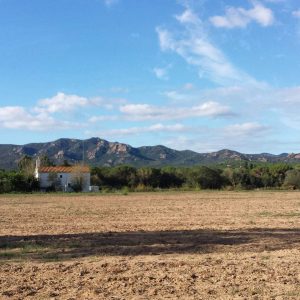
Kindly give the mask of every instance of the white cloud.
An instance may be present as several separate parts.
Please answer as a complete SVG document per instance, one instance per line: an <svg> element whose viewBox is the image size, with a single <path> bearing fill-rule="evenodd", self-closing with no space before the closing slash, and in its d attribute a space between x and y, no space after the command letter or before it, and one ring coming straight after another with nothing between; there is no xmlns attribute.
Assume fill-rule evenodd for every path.
<svg viewBox="0 0 300 300"><path fill-rule="evenodd" d="M229 86L206 89L199 89L195 87L191 90L180 89L168 91L164 93L167 98L178 104L181 102L184 103L196 103L200 101L206 102L207 101L214 101L220 103L226 103L226 105L231 105L237 107L238 104L243 104L243 106L253 107L257 108L257 104L263 105L265 102L269 107L270 103L266 103L275 93L275 89L271 87L266 84L265 85L261 84L260 86Z"/></svg>
<svg viewBox="0 0 300 300"><path fill-rule="evenodd" d="M184 135L179 133L175 136L166 139L165 144L170 147L181 150L192 149L198 152L207 152L218 151L222 149L228 149L235 150L246 153L254 153L258 151L267 152L265 147L269 147L270 143L272 144L272 139L269 134L270 128L257 122L248 122L250 123L245 123L229 125L224 128L214 128L206 127L198 128L197 132L194 128L190 128L190 135L185 133Z"/></svg>
<svg viewBox="0 0 300 300"><path fill-rule="evenodd" d="M178 21L183 24L197 24L197 25L201 24L201 22L197 15L190 9L188 7L181 15L177 15L175 16Z"/></svg>
<svg viewBox="0 0 300 300"><path fill-rule="evenodd" d="M186 90L190 90L194 89L194 85L191 83L186 83L183 88Z"/></svg>
<svg viewBox="0 0 300 300"><path fill-rule="evenodd" d="M53 97L39 100L37 104L34 109L35 112L52 114L55 113L64 113L73 111L82 108L90 106L102 107L106 109L111 110L118 106L127 102L125 99L108 99L101 97L97 97L89 98L83 97L76 95L70 95L59 92Z"/></svg>
<svg viewBox="0 0 300 300"><path fill-rule="evenodd" d="M123 113L125 119L133 121L154 120L170 120L190 118L197 117L209 117L228 116L233 115L229 107L225 106L213 101L208 101L196 106L188 107L173 107L173 108L161 106L157 106L146 104L130 104L119 107L122 114Z"/></svg>
<svg viewBox="0 0 300 300"><path fill-rule="evenodd" d="M224 16L214 16L210 18L211 23L216 27L234 28L236 27L245 28L250 22L254 21L264 27L269 26L273 24L275 20L272 10L266 7L259 3L255 3L253 8L248 10L238 7L240 8L231 7L227 8Z"/></svg>
<svg viewBox="0 0 300 300"><path fill-rule="evenodd" d="M243 136L245 137L249 137L255 135L260 135L266 131L267 130L269 130L269 127L258 123L259 122L246 122L246 123L230 125L224 128L225 135L239 137Z"/></svg>
<svg viewBox="0 0 300 300"><path fill-rule="evenodd" d="M120 117L116 115L102 115L100 116L94 116L90 117L88 121L92 123L94 123L106 121L115 121L119 119Z"/></svg>
<svg viewBox="0 0 300 300"><path fill-rule="evenodd" d="M118 129L114 129L105 131L102 132L102 134L110 136L115 136L134 135L138 135L144 133L154 133L175 132L181 132L189 129L182 124L166 125L159 123L158 123L147 127L134 127Z"/></svg>
<svg viewBox="0 0 300 300"><path fill-rule="evenodd" d="M176 50L175 43L171 34L168 30L163 29L159 27L157 27L156 30L158 34L159 41L160 47L162 51L172 50L174 51Z"/></svg>
<svg viewBox="0 0 300 300"><path fill-rule="evenodd" d="M295 86L297 87L286 88L280 89L276 91L276 99L278 99L278 101L285 105L285 106L289 104L292 105L297 105L297 107L300 103L300 86ZM293 106L291 107L295 108L295 106Z"/></svg>
<svg viewBox="0 0 300 300"><path fill-rule="evenodd" d="M300 18L300 8L299 10L293 11L292 14L294 17L299 18Z"/></svg>
<svg viewBox="0 0 300 300"><path fill-rule="evenodd" d="M153 72L157 78L162 80L166 80L170 79L168 77L168 72L169 66L165 68L159 68L157 67L153 69Z"/></svg>
<svg viewBox="0 0 300 300"><path fill-rule="evenodd" d="M179 34L172 33L166 29L159 27L156 30L158 35L161 51L171 51L176 53L180 56L190 65L197 67L200 78L204 76L217 83L223 85L230 85L234 84L243 85L258 85L259 83L249 75L235 67L226 57L223 52L211 43L208 38L203 29L202 23L200 19L188 9L188 14L186 10L181 16L176 16L177 20L181 23L184 28L183 32ZM186 16L191 16L190 19Z"/></svg>
<svg viewBox="0 0 300 300"><path fill-rule="evenodd" d="M280 123L288 127L298 131L300 130L300 119L299 115L300 95L300 85L295 87L285 88L276 90L273 95L273 103L274 101L273 108L274 112L276 113Z"/></svg>
<svg viewBox="0 0 300 300"><path fill-rule="evenodd" d="M231 102L234 103L238 101L244 100L246 102L248 99L248 94L250 94L253 100L253 89L247 87L233 86L221 87L210 89L198 89L193 85L188 85L183 87L183 89L173 90L167 91L163 93L168 99L178 103L182 102L187 103L185 102L195 103L201 101L212 101L213 98L215 102L223 103L227 103ZM254 92L262 91L262 87L261 89L256 88Z"/></svg>
<svg viewBox="0 0 300 300"><path fill-rule="evenodd" d="M238 117L253 120L258 118L265 119L268 117L271 122L273 127L280 128L285 128L285 126L295 129L300 130L300 118L296 117L299 115L300 95L300 86L297 86L277 89L268 85L261 85L260 87L236 86L221 87L210 89L195 89L191 91L184 92L180 89L167 92L165 94L168 98L178 105L180 103L194 103L197 101L209 102L211 98L215 102L220 104L225 103L229 106L234 108L238 113Z"/></svg>
<svg viewBox="0 0 300 300"><path fill-rule="evenodd" d="M66 121L70 115L68 115L69 112L80 109L86 117L87 111L84 109L88 107L100 107L107 110L111 110L127 103L127 101L123 99L107 99L100 97L88 98L75 95L69 95L62 93L58 93L54 97L42 99L38 101L37 105L32 108L27 108L20 106L10 106L0 107L0 127L14 129L22 129L36 131L57 130L82 127L86 126L84 121L83 123ZM89 122L95 122L103 120L115 120L115 116L100 116L98 117L91 117ZM60 119L52 117L55 113L60 113Z"/></svg>
<svg viewBox="0 0 300 300"><path fill-rule="evenodd" d="M38 103L37 108L36 106L36 111L51 113L62 112L67 112L72 111L78 108L79 107L84 107L88 105L90 101L86 98L75 95L67 95L63 93L60 92L52 98L41 99Z"/></svg>
<svg viewBox="0 0 300 300"><path fill-rule="evenodd" d="M176 90L171 90L173 91L168 91L164 93L164 95L173 101L180 101L182 102L188 99L188 95Z"/></svg>
<svg viewBox="0 0 300 300"><path fill-rule="evenodd" d="M168 94L173 101L173 95L177 96L178 93L185 103L188 101L193 104L196 99L203 101L207 99L213 99L219 103L225 103L235 108L238 113L235 119L240 120L235 124L228 125L223 128L206 128L207 134L203 133L201 134L194 132L192 137L187 134L182 135L180 144L176 137L169 139L169 146L182 149L188 148L200 151L212 151L219 150L223 148L235 149L244 152L270 151L282 151L282 145L277 144L276 136L285 135L292 139L295 134L295 130L300 131L300 125L299 108L300 100L300 86L277 89L267 85L256 88L245 86L236 86L220 87L212 89L195 89L191 92L184 93L181 89L175 90ZM201 140L201 143L193 142L193 140ZM244 122L246 117L249 122ZM231 120L227 118L225 121Z"/></svg>
<svg viewBox="0 0 300 300"><path fill-rule="evenodd" d="M127 103L127 100L123 98L104 98L99 96L97 97L96 97L88 99L88 101L87 105L97 107L101 107L108 110L112 110L121 105L123 105Z"/></svg>
<svg viewBox="0 0 300 300"><path fill-rule="evenodd" d="M20 129L38 131L43 131L57 129L57 130L62 129L73 127L78 125L72 124L68 122L55 120L50 116L44 113L35 114L31 114L25 110L25 108L18 106L7 106L5 107L0 107L0 127L4 128L15 129Z"/></svg>

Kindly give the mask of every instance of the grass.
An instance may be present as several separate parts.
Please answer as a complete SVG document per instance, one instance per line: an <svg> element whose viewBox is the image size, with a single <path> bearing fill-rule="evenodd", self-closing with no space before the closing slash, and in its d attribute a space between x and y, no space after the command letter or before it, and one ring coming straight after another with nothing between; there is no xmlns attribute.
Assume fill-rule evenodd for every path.
<svg viewBox="0 0 300 300"><path fill-rule="evenodd" d="M300 212L292 212L280 213L276 213L268 211L264 211L259 213L258 212L257 216L262 217L270 217L285 218L289 218L300 217Z"/></svg>
<svg viewBox="0 0 300 300"><path fill-rule="evenodd" d="M10 259L18 258L20 257L20 253L13 252L9 251L3 251L5 252L0 252L0 259L7 259L12 260Z"/></svg>
<svg viewBox="0 0 300 300"><path fill-rule="evenodd" d="M291 190L280 188L267 188L247 190L248 189L226 190L208 190L196 188L171 188L167 189L155 188L140 190L131 189L127 187L124 187L120 189L107 189L101 190L97 193L93 192L78 193L72 192L52 192L48 193L42 192L36 192L24 193L20 192L16 193L8 193L0 194L0 198L3 197L17 198L22 197L43 197L47 196L68 197L78 197L87 196L92 197L107 196L111 195L113 196L131 193L136 193L140 194L147 193L161 193L165 194L173 193L171 194L186 193L222 193L226 192L237 193L254 193L268 193L272 192L279 193L299 193L299 190Z"/></svg>
<svg viewBox="0 0 300 300"><path fill-rule="evenodd" d="M274 215L274 216L279 217L288 217L286 218L300 217L300 212L288 212L286 213L279 213Z"/></svg>
<svg viewBox="0 0 300 300"><path fill-rule="evenodd" d="M0 251L0 260L5 261L5 260L14 261L26 261L31 260L29 261L35 260L48 262L46 261L58 261L60 258L63 259L63 255L60 256L56 251L53 253L51 248L44 246L31 245L27 245L21 248L8 248L4 250Z"/></svg>
<svg viewBox="0 0 300 300"><path fill-rule="evenodd" d="M260 259L265 260L269 260L270 259L270 255L264 255L260 257L262 258Z"/></svg>
<svg viewBox="0 0 300 300"><path fill-rule="evenodd" d="M0 259L15 260L13 259L21 260L35 257L36 256L41 256L52 248L47 245L43 245L36 242L13 243L6 242L8 243L4 243L0 244Z"/></svg>
<svg viewBox="0 0 300 300"><path fill-rule="evenodd" d="M259 212L257 215L257 216L262 217L272 217L274 214L272 212L266 211L262 211L264 212Z"/></svg>

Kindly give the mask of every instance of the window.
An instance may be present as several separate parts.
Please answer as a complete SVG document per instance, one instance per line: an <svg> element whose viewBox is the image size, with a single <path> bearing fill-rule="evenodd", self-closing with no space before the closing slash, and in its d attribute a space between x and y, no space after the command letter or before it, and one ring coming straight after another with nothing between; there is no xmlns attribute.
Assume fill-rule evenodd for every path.
<svg viewBox="0 0 300 300"><path fill-rule="evenodd" d="M60 178L63 178L63 175L60 175Z"/></svg>

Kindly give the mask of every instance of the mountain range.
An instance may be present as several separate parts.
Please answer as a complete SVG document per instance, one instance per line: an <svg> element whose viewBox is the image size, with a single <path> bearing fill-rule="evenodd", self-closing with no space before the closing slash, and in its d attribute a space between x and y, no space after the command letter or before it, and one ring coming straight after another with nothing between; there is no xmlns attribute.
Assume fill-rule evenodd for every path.
<svg viewBox="0 0 300 300"><path fill-rule="evenodd" d="M277 155L267 153L255 154L245 154L226 149L215 152L205 153L198 153L190 150L178 151L161 145L155 146L132 147L126 144L115 142L111 142L98 138L92 138L84 140L74 139L62 138L55 141L42 143L33 143L22 145L0 144L0 169L16 169L18 162L24 155L28 155L34 158L38 156L46 155L56 164L61 164L66 160L72 164L84 161L87 164L94 166L113 166L126 164L138 167L143 166L152 166L156 167L167 166L191 166L199 164L205 165L223 163L229 163L241 161L258 162L300 162L300 154L292 154L284 153Z"/></svg>

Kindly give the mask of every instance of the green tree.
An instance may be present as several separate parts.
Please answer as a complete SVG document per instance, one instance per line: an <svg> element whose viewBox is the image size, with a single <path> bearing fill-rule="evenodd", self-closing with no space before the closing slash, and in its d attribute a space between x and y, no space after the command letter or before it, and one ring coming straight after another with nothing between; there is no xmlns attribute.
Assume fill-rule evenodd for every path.
<svg viewBox="0 0 300 300"><path fill-rule="evenodd" d="M300 189L300 171L298 170L290 170L286 172L286 174L284 182L284 186L290 188L296 189Z"/></svg>
<svg viewBox="0 0 300 300"><path fill-rule="evenodd" d="M44 155L40 157L40 165L44 167L53 166L54 166L54 164L49 158L47 155Z"/></svg>
<svg viewBox="0 0 300 300"><path fill-rule="evenodd" d="M130 166L125 165L121 165L111 169L109 175L111 185L118 188L127 186L128 187L133 187L136 185L137 181L137 172L135 168Z"/></svg>
<svg viewBox="0 0 300 300"><path fill-rule="evenodd" d="M83 168L81 165L77 165L72 167L71 180L71 185L72 189L76 192L80 192L83 190L84 184L84 177Z"/></svg>
<svg viewBox="0 0 300 300"><path fill-rule="evenodd" d="M50 190L53 191L62 191L63 187L62 188L61 182L59 178L57 173L53 172L48 174L48 181L50 184Z"/></svg>
<svg viewBox="0 0 300 300"><path fill-rule="evenodd" d="M25 155L20 159L18 163L18 167L21 173L26 176L32 176L34 173L35 165L33 160L31 156Z"/></svg>
<svg viewBox="0 0 300 300"><path fill-rule="evenodd" d="M221 188L223 184L223 180L219 170L212 169L204 166L199 166L201 167L196 167L191 169L189 173L188 171L187 178L187 184L192 187L198 187L202 189L217 189Z"/></svg>
<svg viewBox="0 0 300 300"><path fill-rule="evenodd" d="M161 170L157 168L145 167L143 167L137 170L137 172L138 180L139 184L143 185L143 186L156 188L160 187L161 175Z"/></svg>
<svg viewBox="0 0 300 300"><path fill-rule="evenodd" d="M279 187L283 185L285 181L285 177L287 173L287 171L292 170L292 169L291 165L283 163L279 163L275 164L270 164L269 167L270 173L273 179L273 185Z"/></svg>

